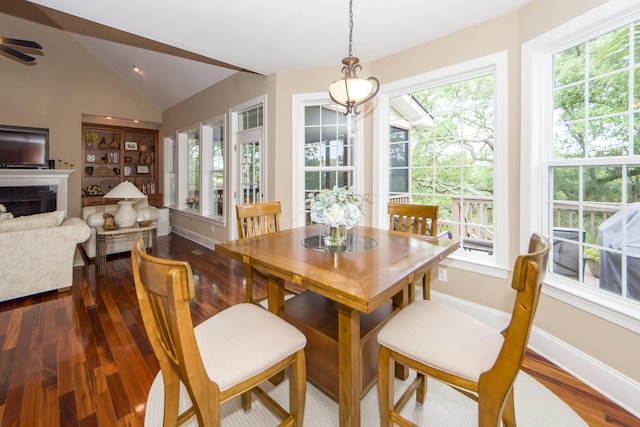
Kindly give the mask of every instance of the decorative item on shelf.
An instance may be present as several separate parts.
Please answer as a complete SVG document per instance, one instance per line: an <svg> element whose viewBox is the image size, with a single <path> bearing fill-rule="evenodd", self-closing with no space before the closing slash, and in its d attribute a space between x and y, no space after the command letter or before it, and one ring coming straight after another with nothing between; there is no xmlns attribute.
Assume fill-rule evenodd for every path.
<svg viewBox="0 0 640 427"><path fill-rule="evenodd" d="M118 227L115 222L114 215L113 215L109 213L104 213L103 215L104 223L103 228L106 230L110 230L117 229Z"/></svg>
<svg viewBox="0 0 640 427"><path fill-rule="evenodd" d="M119 149L120 147L119 141L117 139L116 135L114 135L111 143L110 144L110 148L113 149Z"/></svg>
<svg viewBox="0 0 640 427"><path fill-rule="evenodd" d="M93 175L94 169L94 167L92 166L86 166L85 169L85 174L89 176Z"/></svg>
<svg viewBox="0 0 640 427"><path fill-rule="evenodd" d="M108 146L104 137L102 137L100 142L99 144L99 148L102 149L106 149Z"/></svg>
<svg viewBox="0 0 640 427"><path fill-rule="evenodd" d="M306 201L310 203L311 215L311 220L316 223L325 224L328 228L324 241L325 246L336 251L345 250L347 245L347 231L355 226L358 222L360 217L364 212L362 196L355 193L346 186L342 187L334 186L333 189L325 189L316 194L312 194Z"/></svg>
<svg viewBox="0 0 640 427"><path fill-rule="evenodd" d="M130 156L125 156L124 160L125 160L126 163L131 163L132 161L132 157Z"/></svg>
<svg viewBox="0 0 640 427"><path fill-rule="evenodd" d="M138 150L138 146L137 142L133 141L125 141L125 150Z"/></svg>
<svg viewBox="0 0 640 427"><path fill-rule="evenodd" d="M136 172L139 174L146 174L150 173L149 167L146 165L137 165L136 168Z"/></svg>
<svg viewBox="0 0 640 427"><path fill-rule="evenodd" d="M101 191L100 186L96 185L89 185L86 190L87 195L98 195L103 194Z"/></svg>
<svg viewBox="0 0 640 427"><path fill-rule="evenodd" d="M366 79L362 79L357 76L356 72L361 70L362 66L359 63L359 58L353 57L352 52L353 20L352 0L349 0L349 56L342 59L343 66L342 69L343 77L329 85L329 94L331 99L338 104L346 107L345 116L351 113L359 114L357 107L374 97L378 93L380 82L374 77L370 77Z"/></svg>
<svg viewBox="0 0 640 427"><path fill-rule="evenodd" d="M139 149L139 151L144 152L146 152L148 149L147 145L143 144L140 144Z"/></svg>
<svg viewBox="0 0 640 427"><path fill-rule="evenodd" d="M106 194L114 188L120 183L117 179L106 179L100 183L100 187L102 194Z"/></svg>
<svg viewBox="0 0 640 427"><path fill-rule="evenodd" d="M120 174L120 169L121 168L115 167L114 166L113 171L116 175Z"/></svg>
<svg viewBox="0 0 640 427"><path fill-rule="evenodd" d="M88 149L92 149L94 145L98 138L98 135L94 133L90 132L85 134L85 139L86 145Z"/></svg>
<svg viewBox="0 0 640 427"><path fill-rule="evenodd" d="M115 216L115 221L118 226L123 227L131 227L135 225L137 221L137 214L132 206L137 199L144 199L145 195L132 183L129 181L124 181L103 196L107 199L123 199L118 202L120 207Z"/></svg>
<svg viewBox="0 0 640 427"><path fill-rule="evenodd" d="M102 166L95 168L95 172L94 170L95 175L100 176L112 176L113 174L113 170L110 168L105 166Z"/></svg>
<svg viewBox="0 0 640 427"><path fill-rule="evenodd" d="M86 157L86 162L89 163L94 163L96 159L96 156L93 154L87 154Z"/></svg>

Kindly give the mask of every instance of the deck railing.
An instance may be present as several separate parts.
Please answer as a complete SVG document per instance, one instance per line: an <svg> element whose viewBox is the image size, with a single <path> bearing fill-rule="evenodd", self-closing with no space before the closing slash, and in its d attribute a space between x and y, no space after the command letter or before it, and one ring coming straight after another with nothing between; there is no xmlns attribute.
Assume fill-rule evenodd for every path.
<svg viewBox="0 0 640 427"><path fill-rule="evenodd" d="M454 197L452 201L451 219L440 218L438 222L438 233L449 231L453 238L461 238L487 246L491 246L493 239L493 197L466 197L462 198ZM621 209L621 205L616 203L583 203L583 218L582 227L585 232L585 243L598 244L598 228L602 222ZM577 204L562 202L554 203L553 228L578 228L580 224L579 211ZM390 198L389 202L398 203L411 203L411 194L397 194Z"/></svg>

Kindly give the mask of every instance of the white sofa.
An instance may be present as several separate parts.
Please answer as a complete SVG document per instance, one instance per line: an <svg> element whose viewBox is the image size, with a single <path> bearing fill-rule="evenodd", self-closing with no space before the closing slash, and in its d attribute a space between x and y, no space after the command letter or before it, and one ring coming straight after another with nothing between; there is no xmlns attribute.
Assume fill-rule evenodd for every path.
<svg viewBox="0 0 640 427"><path fill-rule="evenodd" d="M88 240L83 243L83 248L88 258L95 258L96 254L96 227L104 224L103 213L108 213L115 214L119 208L118 204L108 205L88 206L82 208L82 219L86 222L90 229L90 236ZM159 211L156 207L148 206L147 200L145 199L133 205L134 210L138 213L138 217L157 222L159 218ZM107 254L117 253L131 251L136 235L132 235L131 239L119 239L116 241L107 240Z"/></svg>
<svg viewBox="0 0 640 427"><path fill-rule="evenodd" d="M73 284L73 266L74 256L78 243L82 243L89 237L90 231L88 226L79 218L64 219L65 211L19 217L0 221L0 302L47 291L68 288Z"/></svg>

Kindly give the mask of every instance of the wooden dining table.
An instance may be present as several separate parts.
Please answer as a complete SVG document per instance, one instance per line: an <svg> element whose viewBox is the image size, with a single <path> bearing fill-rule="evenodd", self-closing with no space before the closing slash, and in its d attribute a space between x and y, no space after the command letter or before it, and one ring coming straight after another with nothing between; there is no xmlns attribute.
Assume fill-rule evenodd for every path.
<svg viewBox="0 0 640 427"><path fill-rule="evenodd" d="M324 247L325 226L315 224L244 239L216 244L215 251L250 266L268 277L268 309L299 327L307 337L307 378L338 401L340 426L347 427L360 426L360 398L375 382L377 358L377 332L390 316L410 302L414 281L459 248L458 241L382 229L358 226L349 231L347 250L337 251ZM308 291L285 301L284 281L291 282ZM397 372L401 377L407 373Z"/></svg>

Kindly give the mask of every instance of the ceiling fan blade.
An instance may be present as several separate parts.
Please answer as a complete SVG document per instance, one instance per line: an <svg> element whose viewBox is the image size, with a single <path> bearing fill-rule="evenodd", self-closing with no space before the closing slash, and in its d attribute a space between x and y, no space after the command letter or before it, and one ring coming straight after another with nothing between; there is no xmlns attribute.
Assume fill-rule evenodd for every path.
<svg viewBox="0 0 640 427"><path fill-rule="evenodd" d="M0 51L3 51L19 59L27 62L31 62L35 60L35 58L31 56L25 54L7 46L0 44Z"/></svg>
<svg viewBox="0 0 640 427"><path fill-rule="evenodd" d="M12 45L26 47L38 49L42 49L42 46L38 43L34 41L24 40L9 38L0 37L0 44L10 44Z"/></svg>

